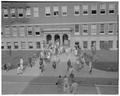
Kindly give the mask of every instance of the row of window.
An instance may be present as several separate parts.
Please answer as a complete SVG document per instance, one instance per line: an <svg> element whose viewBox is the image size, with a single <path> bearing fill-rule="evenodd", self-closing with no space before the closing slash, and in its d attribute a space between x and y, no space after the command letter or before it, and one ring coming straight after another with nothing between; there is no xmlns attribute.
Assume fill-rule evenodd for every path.
<svg viewBox="0 0 120 96"><path fill-rule="evenodd" d="M10 9L4 8L3 9L3 18L7 18L9 17L14 18L18 17L20 18L27 17L31 17L33 14L33 17L39 17L40 13L40 9L41 10L39 7L35 7L31 8L32 7L22 8L14 8L14 7ZM45 7L45 16L51 16L53 12L54 17L55 16L61 15L59 14L61 13L63 17L64 16L67 16L68 12L66 11L68 10L67 6L63 6L62 5L61 10L60 12L60 8L58 6L54 6L52 10L52 8L48 6L49 7ZM74 14L75 16L79 16L80 14L87 15L88 15L88 11L89 7L87 4L83 5L79 6L81 5L75 5L74 8ZM108 7L108 13L110 14L114 14L115 12L115 5L114 3L110 3ZM101 3L100 5L100 9L99 13L102 14L106 14L106 5L105 3ZM91 14L92 14L94 15L98 13L97 10L98 7L97 4L92 4L91 7Z"/></svg>
<svg viewBox="0 0 120 96"><path fill-rule="evenodd" d="M27 27L23 26L18 26L20 27L15 26L11 27L7 26L3 29L2 36L4 32L4 36L7 37L11 36L16 37L19 35L21 37L26 36L26 32L27 34L27 36L33 36L35 33L36 36L40 36L41 34L41 30L40 26L25 26ZM82 29L82 34L84 35L88 35L89 31L88 29L89 25L88 24L84 24L80 25L79 24L75 24L74 31L75 33L73 34L78 35L80 34L80 29ZM98 30L99 29L99 33L101 34L104 34L105 32L105 24L99 24L99 28L98 28L97 27L98 27L97 24L91 24L90 28L91 30L91 35L96 35L98 31ZM115 24L113 23L109 23L107 29L108 34L113 34L115 30Z"/></svg>
<svg viewBox="0 0 120 96"><path fill-rule="evenodd" d="M98 24L91 24L90 28L91 30L91 35L96 35L99 29L99 33L101 34L104 34L106 29L106 28L105 24L99 24L99 26L96 25ZM82 29L83 36L84 35L88 35L89 29L88 31L89 27L88 29L89 25L88 24L84 24L80 25L79 24L75 24L74 30L76 35L78 34L79 36L80 32L80 29ZM114 23L110 23L108 24L107 25L107 30L108 34L113 34L115 30L115 29L117 26L115 28L115 24ZM99 27L100 28L98 28L98 27Z"/></svg>
<svg viewBox="0 0 120 96"><path fill-rule="evenodd" d="M26 43L28 42L23 42L19 43L22 44L19 46L18 42L13 42L14 47L13 45L14 49L20 49L19 47L21 46L21 50L22 49L26 49L26 45L28 45L28 49L33 49L34 48L34 44L35 43L31 42ZM109 49L113 48L113 40L108 40L110 41L100 41L100 49ZM88 49L88 41L83 41L83 47L84 49ZM36 44L35 45L37 49L40 49L41 47L41 43L39 42L35 42ZM11 42L6 42L7 49L11 49L12 45L11 47ZM118 43L118 39L116 42L116 48L118 48L119 44ZM96 45L96 41L91 41L91 46L94 42L95 47ZM5 45L2 41L2 48L3 50L5 46L3 45Z"/></svg>

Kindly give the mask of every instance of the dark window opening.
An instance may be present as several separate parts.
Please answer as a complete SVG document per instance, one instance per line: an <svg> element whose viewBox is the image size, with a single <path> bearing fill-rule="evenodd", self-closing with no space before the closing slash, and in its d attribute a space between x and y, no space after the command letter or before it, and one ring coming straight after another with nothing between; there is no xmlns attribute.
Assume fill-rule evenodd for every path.
<svg viewBox="0 0 120 96"><path fill-rule="evenodd" d="M32 49L33 47L34 46L29 46L29 49Z"/></svg>
<svg viewBox="0 0 120 96"><path fill-rule="evenodd" d="M109 10L109 13L114 13L114 10Z"/></svg>
<svg viewBox="0 0 120 96"><path fill-rule="evenodd" d="M87 33L88 30L83 30L84 33Z"/></svg>
<svg viewBox="0 0 120 96"><path fill-rule="evenodd" d="M75 11L75 14L79 14L79 11Z"/></svg>
<svg viewBox="0 0 120 96"><path fill-rule="evenodd" d="M105 14L105 11L103 10L99 12L102 14Z"/></svg>
<svg viewBox="0 0 120 96"><path fill-rule="evenodd" d="M28 35L32 35L32 31L28 31Z"/></svg>
<svg viewBox="0 0 120 96"><path fill-rule="evenodd" d="M46 14L46 16L50 16L50 14Z"/></svg>
<svg viewBox="0 0 120 96"><path fill-rule="evenodd" d="M88 11L83 11L83 14L88 14Z"/></svg>
<svg viewBox="0 0 120 96"><path fill-rule="evenodd" d="M4 17L8 17L8 14L5 14Z"/></svg>
<svg viewBox="0 0 120 96"><path fill-rule="evenodd" d="M19 14L19 17L23 17L23 14Z"/></svg>
<svg viewBox="0 0 120 96"><path fill-rule="evenodd" d="M4 49L4 46L1 46L1 49Z"/></svg>
<svg viewBox="0 0 120 96"><path fill-rule="evenodd" d="M11 46L7 46L8 49L11 49Z"/></svg>
<svg viewBox="0 0 120 96"><path fill-rule="evenodd" d="M59 13L60 12L56 11L55 10L54 15L59 15Z"/></svg>
<svg viewBox="0 0 120 96"><path fill-rule="evenodd" d="M40 32L36 32L36 35L40 35Z"/></svg>
<svg viewBox="0 0 120 96"><path fill-rule="evenodd" d="M92 14L97 14L97 11L96 10L92 10Z"/></svg>
<svg viewBox="0 0 120 96"><path fill-rule="evenodd" d="M15 49L18 49L18 46L14 46Z"/></svg>

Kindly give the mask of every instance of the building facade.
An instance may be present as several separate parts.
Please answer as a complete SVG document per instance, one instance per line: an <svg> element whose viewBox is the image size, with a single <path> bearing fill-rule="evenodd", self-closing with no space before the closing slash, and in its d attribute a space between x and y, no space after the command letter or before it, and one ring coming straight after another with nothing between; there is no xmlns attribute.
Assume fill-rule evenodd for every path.
<svg viewBox="0 0 120 96"><path fill-rule="evenodd" d="M106 49L106 47L110 50L118 50L118 16L118 2L82 2L78 1L72 2L54 2L32 2L16 1L18 2L12 1L3 1L2 4L2 33L1 31L2 37L2 49L3 51L10 50L15 50L13 51L22 50L40 50L44 48L46 43L52 42L53 43L57 41L55 40L59 40L61 46L62 45L69 46L73 47L78 42L82 50L91 50L91 46L94 42L95 43L96 49L99 50Z"/></svg>

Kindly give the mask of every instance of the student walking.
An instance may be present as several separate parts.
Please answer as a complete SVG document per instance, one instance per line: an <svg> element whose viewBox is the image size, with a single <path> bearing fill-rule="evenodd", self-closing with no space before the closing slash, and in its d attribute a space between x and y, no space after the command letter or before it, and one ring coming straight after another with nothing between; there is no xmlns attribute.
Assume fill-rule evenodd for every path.
<svg viewBox="0 0 120 96"><path fill-rule="evenodd" d="M69 71L69 69L72 65L71 64L70 58L67 62L67 71Z"/></svg>
<svg viewBox="0 0 120 96"><path fill-rule="evenodd" d="M78 94L79 93L78 90L78 83L74 81L71 85L71 93L74 94Z"/></svg>

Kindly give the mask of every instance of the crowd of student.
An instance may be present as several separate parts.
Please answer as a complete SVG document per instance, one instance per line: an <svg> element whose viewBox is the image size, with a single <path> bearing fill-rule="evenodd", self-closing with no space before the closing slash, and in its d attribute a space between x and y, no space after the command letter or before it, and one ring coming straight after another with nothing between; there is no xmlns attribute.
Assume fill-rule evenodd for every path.
<svg viewBox="0 0 120 96"><path fill-rule="evenodd" d="M64 89L62 90L66 93L72 93L77 94L78 92L78 84L76 80L75 79L75 72L79 72L82 68L83 69L86 64L86 62L88 62L89 68L89 72L91 75L92 71L92 63L95 61L94 58L96 55L96 49L94 45L92 46L91 47L92 50L91 51L92 54L90 55L85 52L82 51L79 45L74 45L76 46L72 49L73 48L69 48L65 49L64 46L59 46L59 45L57 42L55 45L49 44L47 48L47 51L46 49L41 51L40 52L38 56L34 55L34 61L33 58L29 58L29 62L28 62L31 68L32 68L32 63L37 63L36 62L38 59L39 63L39 69L41 73L45 72L45 64L49 64L49 62L52 66L53 70L56 70L57 65L61 62L59 58L58 59L58 55L60 55L66 53L73 52L76 57L77 58L75 63L73 64L69 58L67 62L65 63L67 64L66 71L67 73L63 76L60 75L56 84L57 84L59 90L60 89ZM25 69L24 63L24 59L21 57L20 56L20 61L18 65L17 72L18 75L23 74L23 73ZM7 68L8 67L4 66L6 69L7 71Z"/></svg>

